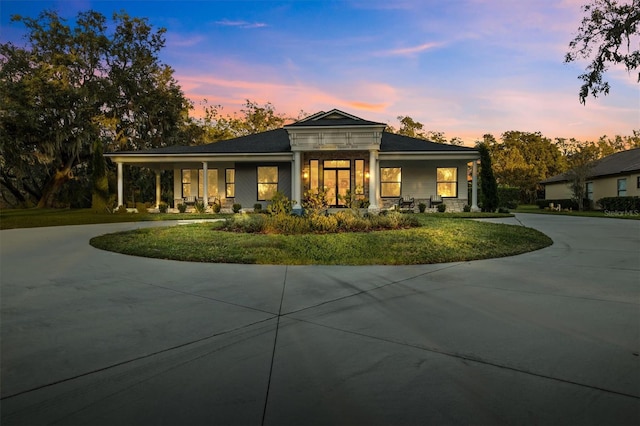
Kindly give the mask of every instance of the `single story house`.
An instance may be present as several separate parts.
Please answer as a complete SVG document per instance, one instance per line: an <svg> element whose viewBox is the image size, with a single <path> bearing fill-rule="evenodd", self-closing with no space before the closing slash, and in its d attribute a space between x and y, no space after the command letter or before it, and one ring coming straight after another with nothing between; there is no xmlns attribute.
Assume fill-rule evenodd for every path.
<svg viewBox="0 0 640 426"><path fill-rule="evenodd" d="M280 191L294 202L294 209L300 209L304 191L325 189L332 207L344 206L343 197L349 192L352 196L369 200L369 210L377 211L397 203L400 197L413 198L417 208L418 202L442 201L452 210L458 210L467 204L477 211L477 173L478 151L467 147L436 143L391 133L384 131L386 124L365 120L336 109L328 112L320 112L278 129L199 146L174 146L138 151L115 152L104 154L117 164L118 188L118 205L123 205L123 165L156 169L156 206L160 203L160 170L174 170L173 205L195 200L212 201L217 198L225 206L235 202L249 209L259 202L265 207L275 192ZM468 201L467 164L472 163L472 199Z"/></svg>
<svg viewBox="0 0 640 426"><path fill-rule="evenodd" d="M618 152L593 162L586 183L586 195L589 200L596 202L600 199L607 197L640 196L640 147L629 150ZM545 189L545 199L551 200L572 198L572 192L567 174L561 174L547 179L541 182Z"/></svg>

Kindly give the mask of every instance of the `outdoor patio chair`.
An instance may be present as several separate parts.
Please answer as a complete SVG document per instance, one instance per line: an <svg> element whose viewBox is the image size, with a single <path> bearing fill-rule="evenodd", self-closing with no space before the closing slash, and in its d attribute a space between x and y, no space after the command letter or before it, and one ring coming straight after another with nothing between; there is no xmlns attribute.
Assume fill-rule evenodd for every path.
<svg viewBox="0 0 640 426"><path fill-rule="evenodd" d="M184 198L184 204L189 205L194 205L196 202L196 196L187 196L185 197Z"/></svg>
<svg viewBox="0 0 640 426"><path fill-rule="evenodd" d="M413 197L409 198L400 197L398 203L398 208L401 209L413 209L415 205L415 202Z"/></svg>
<svg viewBox="0 0 640 426"><path fill-rule="evenodd" d="M430 198L430 207L432 207L443 203L442 197L438 195L432 195Z"/></svg>

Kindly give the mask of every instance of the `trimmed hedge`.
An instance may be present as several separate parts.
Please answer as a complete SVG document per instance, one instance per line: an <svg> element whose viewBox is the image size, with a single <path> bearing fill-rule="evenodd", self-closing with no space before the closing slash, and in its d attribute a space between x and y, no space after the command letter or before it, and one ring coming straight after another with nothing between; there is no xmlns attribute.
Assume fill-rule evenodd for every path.
<svg viewBox="0 0 640 426"><path fill-rule="evenodd" d="M625 196L623 197L606 197L598 200L598 204L605 210L612 211L640 211L640 197L636 196Z"/></svg>
<svg viewBox="0 0 640 426"><path fill-rule="evenodd" d="M499 207L506 207L511 209L515 209L520 201L520 197L521 193L520 188L516 187L498 187Z"/></svg>

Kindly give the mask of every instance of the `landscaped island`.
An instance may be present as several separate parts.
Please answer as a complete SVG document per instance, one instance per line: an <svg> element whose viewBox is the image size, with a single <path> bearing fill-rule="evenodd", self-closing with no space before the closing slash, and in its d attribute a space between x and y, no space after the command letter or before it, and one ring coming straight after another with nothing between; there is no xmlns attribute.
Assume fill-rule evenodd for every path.
<svg viewBox="0 0 640 426"><path fill-rule="evenodd" d="M442 263L510 256L543 248L552 244L552 240L540 232L527 227L482 222L434 215L393 213L388 216L372 216L373 226L363 229L365 219L347 211L333 219L317 219L328 227L325 231L309 230L303 222L310 219L284 215L281 225L290 231L275 230L273 223L265 228L265 222L272 221L271 217L260 215L239 215L226 221L167 227L142 229L94 237L90 244L97 248L126 254L156 258L190 261L225 263L306 265L310 264L357 265L396 265ZM346 223L351 221L357 231L352 233Z"/></svg>

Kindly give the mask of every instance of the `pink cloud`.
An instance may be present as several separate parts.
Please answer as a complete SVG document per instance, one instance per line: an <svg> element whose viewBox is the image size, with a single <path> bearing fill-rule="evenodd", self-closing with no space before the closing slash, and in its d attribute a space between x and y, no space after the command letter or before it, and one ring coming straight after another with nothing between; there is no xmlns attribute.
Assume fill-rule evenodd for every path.
<svg viewBox="0 0 640 426"><path fill-rule="evenodd" d="M378 53L379 56L412 56L419 53L439 47L443 45L443 43L435 42L428 42L415 46L409 47L383 51Z"/></svg>

